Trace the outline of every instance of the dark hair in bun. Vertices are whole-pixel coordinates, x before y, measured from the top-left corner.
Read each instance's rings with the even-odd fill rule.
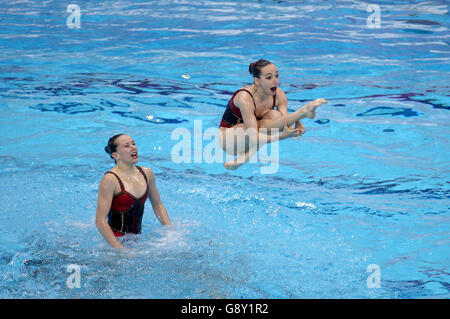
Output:
[[[259,61],[254,62],[249,65],[249,73],[253,75],[253,77],[257,77],[259,78],[261,73],[261,69],[266,66],[273,63],[270,62],[270,61],[262,59],[257,60]]]
[[[106,145],[105,147],[105,152],[112,158],[113,158],[112,155],[113,152],[116,152],[117,148],[117,144],[115,143],[116,139],[125,134],[119,134],[112,136],[108,141],[107,147]]]

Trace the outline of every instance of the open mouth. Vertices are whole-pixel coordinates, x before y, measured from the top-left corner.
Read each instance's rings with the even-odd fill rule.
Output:
[[[132,154],[131,152],[131,157],[133,158],[137,158],[138,157],[137,152],[133,152]]]
[[[277,87],[272,87],[271,90],[274,94],[275,93],[277,89]]]

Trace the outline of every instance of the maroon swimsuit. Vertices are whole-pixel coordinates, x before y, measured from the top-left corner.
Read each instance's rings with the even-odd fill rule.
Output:
[[[130,193],[126,191],[122,182],[118,175],[110,171],[104,174],[113,174],[118,179],[121,189],[119,193],[114,195],[110,211],[108,215],[108,222],[115,236],[122,236],[127,233],[141,234],[141,229],[142,219],[144,211],[144,206],[148,193],[148,184],[146,176],[141,167],[136,166],[138,170],[142,173],[147,183],[147,188],[142,197],[138,199]]]
[[[248,90],[244,89],[240,89],[235,92],[229,101],[226,109],[223,115],[220,125],[220,127],[228,127],[226,128],[232,127],[235,125],[243,122],[242,115],[239,108],[234,104],[234,98],[237,93],[241,91],[244,91],[248,93],[252,98],[255,108],[256,110],[256,104],[252,94]],[[273,100],[273,104],[272,109],[276,108],[275,107],[276,95],[274,95]]]

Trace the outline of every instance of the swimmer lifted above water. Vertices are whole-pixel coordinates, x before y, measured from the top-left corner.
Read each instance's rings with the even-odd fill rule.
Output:
[[[294,112],[287,113],[287,98],[285,92],[279,88],[279,76],[277,67],[269,61],[261,59],[249,65],[249,71],[252,75],[254,80],[253,84],[236,91],[231,98],[223,115],[219,130],[219,144],[226,153],[236,156],[234,160],[224,163],[226,169],[236,169],[247,161],[265,144],[296,136],[300,137],[306,130],[299,120],[306,118],[314,119],[316,108],[328,101],[320,98],[308,103]],[[279,134],[271,134],[272,131]]]
[[[135,165],[138,161],[138,150],[136,144],[130,136],[123,134],[119,134],[110,138],[105,150],[116,163],[114,167],[103,176],[99,186],[96,216],[96,225],[100,232],[108,243],[115,248],[123,248],[122,243],[116,238],[129,233],[140,234],[145,201],[149,198],[156,216],[163,225],[171,225],[168,214],[160,198],[155,182],[155,176],[152,170],[146,167],[140,167]]]

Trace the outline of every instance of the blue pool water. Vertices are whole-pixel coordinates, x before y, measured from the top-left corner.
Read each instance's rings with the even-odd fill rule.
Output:
[[[450,190],[449,10],[447,1],[379,1],[381,28],[369,28],[368,2],[356,1],[130,1],[78,1],[81,11],[80,28],[68,28],[67,1],[15,1],[0,3],[0,181],[3,188],[0,199],[0,298],[448,298],[450,294],[449,206]],[[292,139],[281,141],[277,171],[272,174],[260,174],[266,162],[248,163],[236,171],[227,171],[217,162],[174,163],[170,153],[178,141],[171,138],[173,130],[182,128],[194,133],[194,121],[201,120],[203,130],[217,127],[227,102],[234,90],[249,83],[248,64],[262,57],[274,61],[280,72],[281,86],[288,95],[290,112],[314,98],[326,98],[328,103],[319,108],[316,119],[303,121],[308,132],[299,141]],[[124,253],[110,249],[94,225],[98,184],[102,176],[113,165],[103,150],[109,136],[125,132],[134,138],[140,150],[140,164],[154,169],[159,190],[174,225],[168,229],[159,224],[147,202],[142,235],[128,239]],[[80,288],[70,288],[68,266],[74,264],[80,268]],[[373,275],[370,264],[379,267],[379,287],[371,287]]]

